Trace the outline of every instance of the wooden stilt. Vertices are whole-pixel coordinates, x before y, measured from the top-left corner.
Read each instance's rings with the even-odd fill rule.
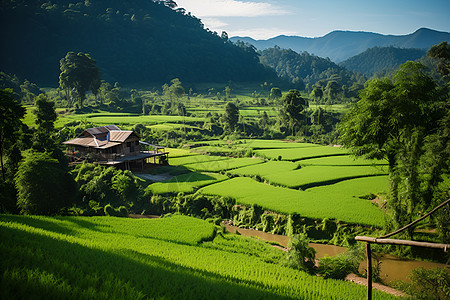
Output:
[[[367,300],[372,300],[372,260],[370,243],[366,243],[367,263]]]

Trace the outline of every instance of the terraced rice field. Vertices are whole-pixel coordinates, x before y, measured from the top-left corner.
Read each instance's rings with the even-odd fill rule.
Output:
[[[177,193],[181,192],[186,193],[193,193],[199,188],[207,185],[229,179],[227,176],[215,173],[202,173],[190,172],[190,173],[179,175],[167,180],[160,182],[155,183],[149,186],[149,187],[153,194],[158,194]]]
[[[230,141],[212,141],[198,142],[204,146],[193,149],[219,153],[233,153],[238,149],[251,149],[258,155],[262,154],[269,158],[235,158],[224,156],[202,155],[184,150],[175,150],[176,157],[169,160],[171,164],[175,165],[174,174],[183,174],[161,183],[154,183],[150,187],[154,193],[174,193],[181,192],[190,193],[198,191],[202,193],[235,198],[238,203],[248,205],[257,204],[269,210],[286,213],[296,213],[313,219],[330,218],[350,223],[370,225],[380,227],[384,221],[384,212],[373,203],[357,197],[374,194],[384,194],[388,189],[387,166],[384,161],[376,161],[354,158],[348,155],[345,150],[337,147],[322,146],[305,143],[297,143],[281,141],[249,140]],[[271,160],[281,154],[283,160]],[[224,173],[233,178],[227,181],[227,176],[218,173]]]
[[[308,144],[304,147],[296,148],[274,149],[270,149],[256,150],[255,152],[257,156],[263,157],[269,159],[275,160],[281,158],[282,160],[295,161],[311,158],[326,157],[340,155],[345,155],[348,153],[346,149],[343,149],[339,147],[321,146],[310,144]]]
[[[347,194],[341,194],[328,191],[330,190],[306,191],[302,191],[278,187],[258,182],[250,178],[238,177],[201,188],[199,192],[209,195],[214,195],[231,197],[236,199],[238,203],[248,205],[256,204],[261,205],[264,209],[285,213],[297,213],[308,218],[319,219],[328,218],[350,223],[370,225],[381,227],[384,221],[384,213],[376,206],[367,200],[356,198]],[[376,193],[377,190],[372,189],[367,191],[367,195],[372,190]]]

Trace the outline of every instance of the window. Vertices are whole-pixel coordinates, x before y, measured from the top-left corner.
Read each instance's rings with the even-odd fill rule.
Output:
[[[135,142],[136,147],[137,146],[139,145],[139,141],[137,139]]]
[[[127,147],[131,148],[129,147],[131,147],[131,142],[127,142]]]

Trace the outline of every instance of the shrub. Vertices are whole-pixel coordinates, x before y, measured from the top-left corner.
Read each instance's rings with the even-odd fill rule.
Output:
[[[128,217],[128,211],[126,207],[124,206],[120,206],[116,211],[116,216],[121,217]]]
[[[412,283],[405,283],[400,286],[404,291],[418,299],[450,299],[450,270],[445,268],[436,268],[427,270],[421,267],[412,271],[410,275],[408,276]]]
[[[311,273],[315,272],[314,271],[315,265],[315,256],[316,252],[315,249],[309,246],[309,240],[306,234],[298,234],[291,237],[288,247],[291,248],[287,254],[287,263],[290,267]]]
[[[110,205],[112,204],[107,204],[106,206],[105,204],[104,211],[105,215],[108,216],[113,216],[115,215],[115,211],[114,208]]]
[[[360,263],[363,259],[363,253],[355,248],[351,248],[346,252],[333,257],[326,256],[320,259],[319,260],[319,267],[317,273],[321,274],[324,278],[345,279],[346,276],[351,273],[358,273],[358,268]]]

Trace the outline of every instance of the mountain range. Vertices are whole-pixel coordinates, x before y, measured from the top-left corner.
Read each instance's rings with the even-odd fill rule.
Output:
[[[385,35],[368,32],[342,31],[333,31],[322,37],[311,38],[296,36],[288,36],[282,35],[266,40],[256,40],[249,37],[233,37],[229,39],[232,41],[240,41],[251,44],[259,50],[262,50],[276,46],[287,49],[291,49],[299,53],[304,51],[317,56],[330,58],[334,62],[338,63],[361,53],[370,48],[377,47],[386,47],[391,46],[399,48],[414,48],[427,50],[432,46],[443,41],[450,42],[450,33],[437,31],[426,28],[421,28],[411,34],[405,35]]]

